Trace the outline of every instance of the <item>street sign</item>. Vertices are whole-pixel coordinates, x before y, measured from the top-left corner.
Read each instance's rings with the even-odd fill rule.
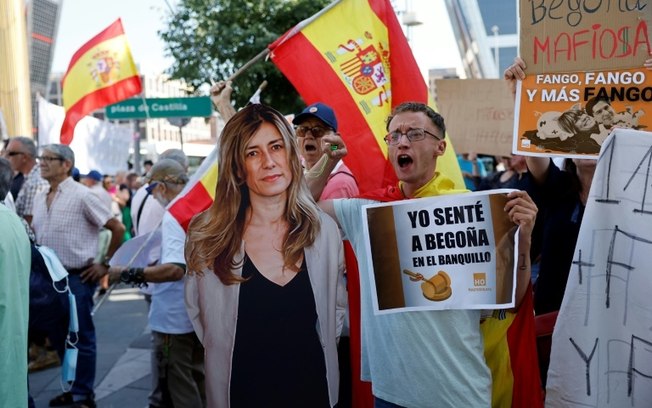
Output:
[[[211,115],[212,111],[211,101],[209,97],[186,97],[184,98],[147,98],[143,100],[142,98],[136,98],[128,99],[106,107],[106,115],[107,119],[135,119],[158,118],[183,117],[206,117]]]

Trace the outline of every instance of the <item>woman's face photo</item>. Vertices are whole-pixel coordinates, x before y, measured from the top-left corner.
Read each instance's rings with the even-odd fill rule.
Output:
[[[248,143],[245,152],[245,159],[246,183],[252,196],[256,195],[266,197],[275,196],[285,192],[292,180],[292,175],[287,156],[287,150],[282,136],[278,129],[271,123],[264,122]]]
[[[589,115],[585,113],[582,113],[578,118],[575,123],[575,127],[581,132],[587,131],[591,129],[595,126],[596,123],[594,118]]]

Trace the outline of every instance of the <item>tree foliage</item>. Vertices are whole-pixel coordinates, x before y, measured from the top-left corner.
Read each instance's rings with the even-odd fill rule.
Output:
[[[167,72],[175,79],[182,79],[197,89],[204,84],[226,79],[280,36],[299,22],[313,15],[330,3],[330,0],[180,0],[173,13],[167,16],[166,29],[158,32],[165,44],[165,51],[176,60]],[[296,91],[271,61],[260,60],[245,71],[233,81],[234,95],[236,106],[244,106],[264,79],[269,84],[261,96],[262,101],[286,113],[298,112],[303,105]]]

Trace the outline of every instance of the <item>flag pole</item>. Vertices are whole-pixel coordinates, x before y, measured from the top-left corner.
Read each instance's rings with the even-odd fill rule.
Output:
[[[155,234],[155,232],[161,224],[162,220],[157,224],[157,226],[154,231],[150,232],[148,236],[143,243],[132,256],[125,267],[125,269],[129,269],[137,258],[148,246]],[[114,282],[108,289],[102,298],[96,303],[91,312],[91,316],[94,316],[103,304],[109,297],[114,288],[116,287],[119,282]]]
[[[317,13],[310,17],[300,22],[281,37],[282,39],[279,43],[274,46],[275,48],[291,38],[317,19],[341,2],[341,0],[335,0]],[[238,69],[225,81],[232,81],[252,65],[268,55],[272,51],[267,47]]]

